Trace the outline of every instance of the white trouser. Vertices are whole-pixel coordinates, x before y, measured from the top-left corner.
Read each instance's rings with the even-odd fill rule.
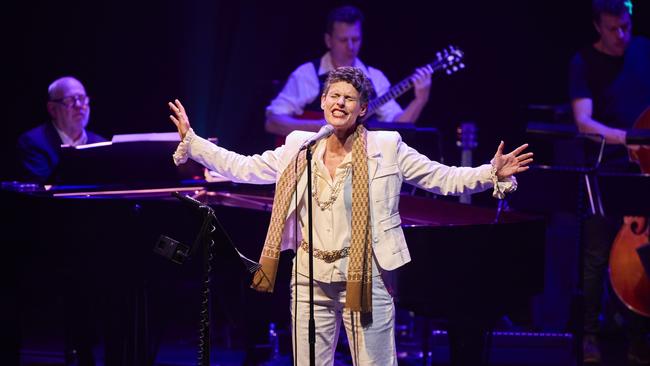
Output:
[[[372,299],[372,316],[370,321],[366,315],[360,317],[358,311],[352,318],[350,310],[344,309],[346,294],[346,282],[327,283],[314,281],[314,314],[316,335],[315,348],[315,365],[331,366],[334,362],[334,356],[340,332],[341,318],[345,327],[354,366],[376,365],[381,366],[397,366],[397,361],[394,330],[395,309],[392,296],[388,292],[380,276],[375,276],[373,280]],[[291,330],[295,348],[294,365],[301,366],[309,366],[309,340],[308,336],[309,316],[309,278],[298,273],[297,334],[297,344],[293,326]],[[294,278],[292,278],[291,289],[291,308],[292,320],[295,324],[295,293]]]

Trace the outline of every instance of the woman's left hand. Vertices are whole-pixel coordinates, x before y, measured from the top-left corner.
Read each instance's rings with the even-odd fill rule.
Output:
[[[189,131],[190,127],[189,119],[181,102],[177,99],[175,99],[174,103],[168,101],[169,110],[174,114],[169,116],[170,120],[174,123],[178,130],[182,142],[185,137],[186,133]]]
[[[530,152],[521,154],[528,146],[528,144],[524,144],[507,154],[503,155],[504,142],[501,141],[494,157],[492,163],[496,170],[497,179],[501,180],[529,169],[529,164],[533,161],[532,157],[534,153]]]

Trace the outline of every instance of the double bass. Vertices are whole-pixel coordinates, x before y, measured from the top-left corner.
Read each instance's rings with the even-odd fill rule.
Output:
[[[650,318],[650,275],[645,269],[637,251],[639,247],[648,244],[650,231],[649,218],[640,216],[625,216],[622,225],[612,245],[609,261],[609,274],[611,283],[615,293],[627,308],[640,315]],[[637,149],[630,149],[630,158],[639,164],[642,173],[650,175],[650,146],[644,146]],[[635,123],[634,128],[643,129],[650,129],[650,106],[641,115]]]

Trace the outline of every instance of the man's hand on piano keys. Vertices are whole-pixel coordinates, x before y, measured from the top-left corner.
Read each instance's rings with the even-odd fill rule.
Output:
[[[528,146],[528,144],[523,144],[508,154],[503,154],[504,143],[502,140],[499,145],[496,153],[492,161],[492,163],[496,171],[497,178],[500,180],[507,178],[515,174],[520,173],[528,169],[530,164],[533,160],[533,153],[531,152],[521,154]]]
[[[174,103],[168,101],[168,106],[173,114],[169,116],[170,120],[175,124],[178,130],[181,140],[182,141],[190,128],[190,123],[184,108],[180,101],[177,99],[175,99]]]

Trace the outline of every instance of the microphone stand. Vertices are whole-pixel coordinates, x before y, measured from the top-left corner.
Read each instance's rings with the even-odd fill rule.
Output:
[[[310,366],[315,366],[315,345],[316,337],[315,330],[314,307],[313,269],[313,240],[312,217],[312,167],[311,163],[312,159],[312,145],[310,144],[306,150],[307,178],[307,188],[308,194],[307,198],[308,216],[308,245],[309,249],[308,253],[309,265],[309,318],[308,329],[309,351]]]
[[[199,332],[199,339],[198,362],[198,366],[210,366],[210,326],[212,302],[210,289],[212,265],[211,264],[213,258],[212,251],[215,244],[211,234],[216,230],[215,223],[220,224],[218,221],[213,209],[209,206],[191,197],[182,195],[177,192],[171,194],[202,213],[203,217],[203,222],[199,233],[189,253],[185,253],[188,257],[199,245],[202,253],[203,280],[200,317]]]
[[[203,221],[200,231],[191,248],[162,234],[153,251],[181,265],[200,247],[203,261],[203,282],[200,319],[198,361],[198,366],[210,366],[210,328],[212,296],[210,290],[214,242],[213,235],[217,227],[239,257],[247,271],[253,275],[262,266],[256,261],[251,260],[243,255],[234,244],[227,232],[219,221],[212,207],[189,196],[182,195],[178,192],[173,192],[172,195],[203,214]]]

